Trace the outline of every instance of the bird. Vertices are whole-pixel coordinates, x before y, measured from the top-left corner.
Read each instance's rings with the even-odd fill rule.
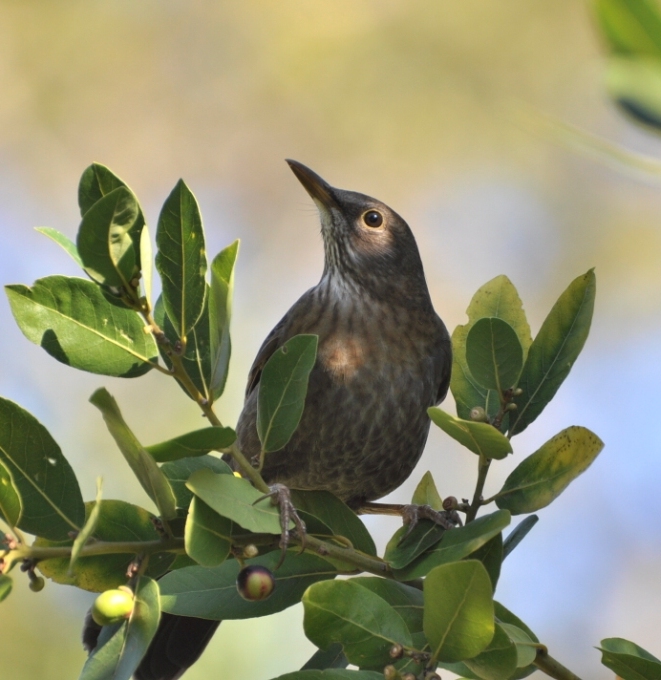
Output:
[[[262,370],[273,353],[296,334],[318,335],[318,356],[310,374],[304,410],[296,431],[283,449],[265,455],[261,473],[267,484],[286,488],[330,491],[358,512],[397,488],[408,478],[423,453],[431,423],[426,410],[444,400],[448,389],[452,362],[451,342],[447,329],[433,307],[416,241],[406,221],[384,203],[361,193],[334,188],[304,164],[290,159],[286,161],[319,210],[324,248],[324,269],[319,283],[304,293],[266,337],[249,372],[244,405],[236,427],[238,447],[248,459],[258,459],[261,448],[256,428],[258,389]],[[176,680],[198,659],[220,622],[164,614],[157,632],[134,677],[138,680]]]

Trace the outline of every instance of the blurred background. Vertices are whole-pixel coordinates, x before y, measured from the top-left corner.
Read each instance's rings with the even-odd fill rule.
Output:
[[[79,220],[76,197],[79,175],[93,160],[105,164],[129,184],[142,202],[153,234],[161,204],[181,176],[197,195],[204,215],[209,256],[239,237],[242,241],[236,279],[231,375],[217,410],[224,423],[236,423],[248,368],[265,335],[303,291],[317,282],[324,258],[315,208],[282,159],[288,157],[309,164],[333,185],[374,195],[405,216],[417,237],[435,305],[451,331],[460,322],[474,290],[494,276],[505,272],[519,289],[535,334],[552,303],[573,278],[596,266],[598,290],[594,324],[583,354],[544,416],[514,441],[515,456],[493,467],[486,491],[491,496],[518,461],[563,427],[578,423],[594,430],[607,444],[599,459],[552,506],[540,511],[540,522],[506,563],[496,596],[535,630],[554,656],[586,679],[604,676],[595,647],[603,637],[627,637],[659,656],[661,621],[661,461],[657,406],[661,369],[661,195],[659,178],[567,146],[542,115],[566,122],[639,153],[661,158],[661,142],[622,117],[603,93],[604,55],[588,5],[574,0],[429,2],[421,0],[249,0],[216,2],[164,0],[0,0],[0,271],[2,283],[26,283],[53,273],[79,275],[72,260],[32,227],[53,226],[74,239]],[[94,496],[96,475],[103,474],[105,498],[123,498],[153,510],[87,399],[98,386],[107,385],[143,443],[150,444],[203,425],[194,404],[161,374],[130,381],[83,374],[58,363],[20,334],[4,297],[0,301],[0,394],[23,405],[50,429],[75,469],[86,499]],[[80,621],[94,596],[52,583],[38,596],[19,578],[11,597],[2,604],[0,655],[13,680],[72,680],[86,658],[79,642]],[[314,650],[301,633],[302,608],[256,621],[224,623],[204,656],[185,679],[236,677],[266,680],[299,667]],[[431,469],[442,495],[471,495],[477,458],[433,431],[424,457],[412,478],[389,499],[405,503],[423,472]],[[396,519],[366,518],[382,546],[397,527]]]

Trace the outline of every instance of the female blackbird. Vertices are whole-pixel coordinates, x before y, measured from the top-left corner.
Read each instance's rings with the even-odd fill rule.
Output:
[[[280,451],[266,454],[262,474],[267,483],[300,489],[329,490],[356,510],[396,489],[411,474],[423,451],[431,424],[426,409],[442,401],[448,389],[452,361],[450,340],[444,324],[433,309],[416,243],[407,223],[385,204],[362,194],[333,188],[307,167],[289,159],[288,164],[319,208],[325,252],[325,265],[321,281],[298,300],[266,338],[250,370],[245,404],[237,425],[238,446],[249,459],[259,457],[260,445],[256,428],[257,394],[261,371],[270,356],[292,336],[303,333],[319,335],[317,361],[311,373],[303,417],[290,442]],[[139,680],[176,680],[198,659],[219,623],[164,614],[155,637],[135,676]]]

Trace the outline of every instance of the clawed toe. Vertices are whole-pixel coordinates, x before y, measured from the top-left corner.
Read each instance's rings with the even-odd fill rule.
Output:
[[[281,538],[280,542],[281,556],[276,568],[280,567],[284,560],[290,537],[290,531],[289,526],[292,521],[295,527],[293,530],[301,540],[302,550],[305,546],[306,530],[305,524],[299,515],[291,499],[291,492],[285,485],[276,483],[270,486],[270,492],[257,499],[256,503],[266,498],[270,498],[273,505],[279,506],[281,530]]]
[[[434,510],[430,505],[421,505],[409,504],[402,507],[401,513],[404,525],[408,527],[406,531],[400,540],[400,543],[408,537],[421,519],[427,519],[447,530],[462,524],[456,511],[440,511]]]

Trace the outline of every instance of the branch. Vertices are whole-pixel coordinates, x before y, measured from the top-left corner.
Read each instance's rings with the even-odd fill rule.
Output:
[[[533,664],[540,670],[549,676],[557,680],[580,680],[580,678],[548,654],[548,650],[544,646],[540,646],[537,651],[537,656]]]
[[[473,498],[466,514],[466,523],[473,521],[476,517],[478,511],[482,503],[482,496],[491,460],[481,455],[480,454],[479,461],[478,477]]]

